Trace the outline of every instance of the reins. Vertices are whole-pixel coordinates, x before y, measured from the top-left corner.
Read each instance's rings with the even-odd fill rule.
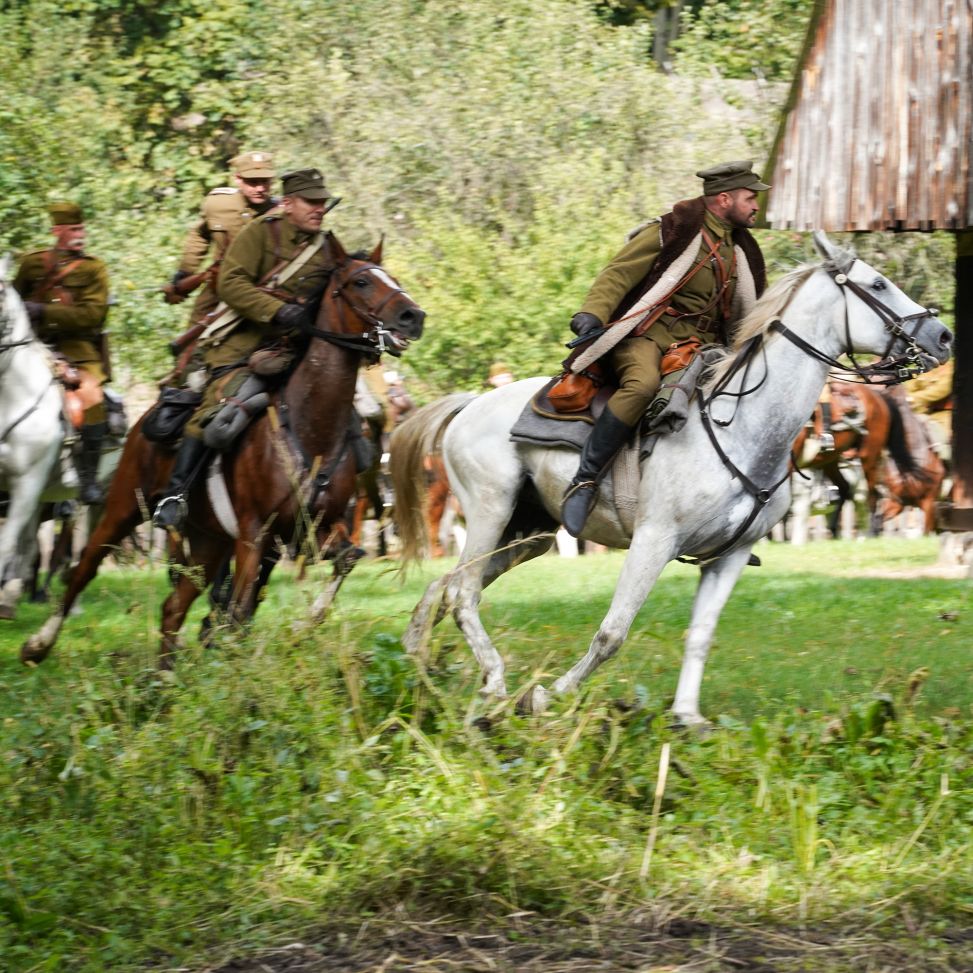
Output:
[[[761,332],[748,340],[740,350],[726,373],[708,396],[699,395],[698,400],[701,423],[715,451],[733,478],[737,479],[754,501],[750,513],[730,539],[705,555],[687,555],[676,558],[681,562],[701,565],[720,557],[735,546],[776,492],[790,476],[790,468],[771,486],[762,488],[752,481],[731,459],[718,441],[713,424],[727,428],[735,417],[742,398],[757,391],[767,379],[768,371],[755,386],[744,388],[753,361],[758,351],[762,352],[766,363],[765,332]],[[885,386],[897,384],[926,369],[915,337],[921,321],[938,313],[930,307],[903,317],[892,313],[889,308],[842,272],[829,268],[828,272],[844,296],[846,345],[851,349],[851,338],[846,289],[851,291],[877,315],[890,335],[890,340],[882,359],[869,367],[859,365],[850,349],[847,354],[859,379],[838,379],[853,384],[879,384]],[[777,332],[810,357],[831,367],[848,371],[838,360],[827,355],[789,329],[776,317],[765,330]],[[710,406],[717,398],[731,396],[737,400],[730,418],[725,421],[710,417]],[[907,346],[905,354],[896,358],[889,357],[897,340],[903,340]],[[742,369],[741,392],[728,391],[729,383]],[[915,329],[911,334],[903,327],[909,322],[915,322]]]

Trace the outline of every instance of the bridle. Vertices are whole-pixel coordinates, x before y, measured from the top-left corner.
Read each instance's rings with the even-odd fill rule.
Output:
[[[835,268],[826,269],[842,293],[845,303],[846,348],[851,348],[851,339],[847,292],[851,291],[879,317],[891,338],[881,359],[872,365],[860,365],[850,350],[846,353],[859,379],[838,378],[848,383],[890,385],[900,383],[928,369],[916,339],[922,320],[939,316],[935,308],[923,308],[918,312],[904,316],[897,315],[860,285],[850,279],[847,273]],[[713,551],[701,556],[684,556],[676,559],[688,563],[701,564],[716,559],[734,547],[778,489],[790,477],[790,469],[769,488],[760,488],[729,457],[717,439],[713,425],[728,427],[734,418],[741,399],[758,390],[767,379],[766,368],[762,379],[755,385],[740,392],[728,392],[727,387],[734,376],[743,371],[742,385],[746,385],[746,378],[757,352],[763,350],[764,333],[750,339],[738,354],[732,366],[720,382],[707,397],[700,395],[698,400],[702,425],[715,451],[731,474],[754,500],[751,512],[731,538]],[[777,332],[809,356],[834,368],[849,371],[840,361],[825,354],[785,326],[778,317],[767,328]],[[723,396],[733,396],[737,401],[728,420],[713,419],[708,412],[711,403]],[[905,341],[906,353],[895,358],[890,357],[897,340]],[[915,323],[911,332],[905,328],[911,322]]]
[[[8,284],[4,281],[0,281],[0,355],[4,355],[8,351],[31,344],[35,340],[33,334],[28,334],[26,338],[15,340],[7,340],[13,329],[14,323],[11,317],[7,312],[7,296],[6,289]],[[6,364],[0,368],[5,368]]]
[[[33,344],[36,339],[32,332],[22,339],[7,340],[13,329],[14,323],[11,317],[7,312],[7,282],[0,280],[0,358],[10,351]],[[0,431],[0,443],[4,442],[12,431],[36,411],[49,390],[56,383],[52,374],[50,383],[42,388],[40,393],[27,409]],[[0,362],[0,374],[7,369],[13,357]]]
[[[374,307],[355,301],[347,289],[361,274],[380,272],[380,278],[393,279],[376,263],[355,261],[350,271],[330,285],[331,295],[336,301],[343,301],[359,320],[366,325],[366,330],[359,335],[349,335],[338,332],[328,331],[312,326],[307,329],[308,334],[339,346],[377,358],[390,347],[391,331],[385,327],[380,315],[387,305],[397,296],[405,293],[401,287],[390,288],[388,294]]]
[[[850,324],[847,291],[853,293],[878,316],[889,335],[889,342],[879,361],[869,365],[860,365],[850,349],[846,354],[860,383],[887,386],[903,382],[927,370],[923,355],[915,340],[922,321],[939,316],[936,308],[923,308],[912,314],[904,316],[897,315],[869,291],[850,278],[847,273],[831,267],[827,271],[841,291],[845,301],[845,321],[846,347],[851,348]],[[811,357],[845,372],[849,371],[845,365],[825,354],[788,329],[778,318],[770,324],[769,328],[781,334]],[[907,345],[904,354],[892,358],[892,350],[899,339]],[[838,377],[840,381],[855,383],[855,379]],[[905,326],[911,323],[915,326],[910,333]]]

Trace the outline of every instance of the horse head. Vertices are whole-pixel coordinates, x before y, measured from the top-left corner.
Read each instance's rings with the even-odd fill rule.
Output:
[[[370,345],[375,353],[385,351],[398,358],[411,342],[421,337],[425,313],[380,264],[382,253],[382,241],[366,256],[348,253],[330,230],[326,235],[325,244],[334,266],[322,303],[319,321],[326,315],[333,331],[337,325],[338,333],[356,337]],[[325,332],[315,329],[314,334],[324,338]]]
[[[947,361],[951,354],[952,334],[939,319],[937,309],[920,306],[894,284],[851,251],[837,247],[822,231],[814,231],[814,243],[825,258],[823,270],[829,274],[843,295],[846,353],[872,353],[894,362],[907,360],[926,370]]]

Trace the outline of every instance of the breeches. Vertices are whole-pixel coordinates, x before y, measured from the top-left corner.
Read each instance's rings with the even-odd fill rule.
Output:
[[[107,420],[107,412],[104,405],[104,393],[102,388],[105,378],[100,362],[82,362],[76,364],[80,384],[76,392],[81,405],[84,411],[84,425],[96,425]]]
[[[204,390],[200,404],[184,428],[184,435],[202,439],[204,426],[221,410],[225,399],[236,394],[251,374],[249,369],[242,367],[210,381]]]
[[[630,426],[637,425],[661,385],[660,366],[662,351],[654,341],[647,337],[626,338],[613,350],[610,361],[619,381],[619,388],[609,400],[607,406],[618,420]]]

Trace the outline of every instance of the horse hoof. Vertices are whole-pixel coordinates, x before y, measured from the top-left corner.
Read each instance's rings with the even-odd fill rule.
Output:
[[[712,722],[701,716],[681,716],[671,712],[667,724],[667,728],[673,731],[689,734],[699,737],[706,737],[713,733],[715,728]]]
[[[32,637],[25,641],[21,647],[20,652],[20,661],[26,665],[36,665],[44,661],[47,657],[50,651],[50,646],[46,645],[35,637]]]
[[[542,686],[538,684],[518,699],[515,710],[521,716],[540,715],[545,712],[552,698],[551,694]]]

